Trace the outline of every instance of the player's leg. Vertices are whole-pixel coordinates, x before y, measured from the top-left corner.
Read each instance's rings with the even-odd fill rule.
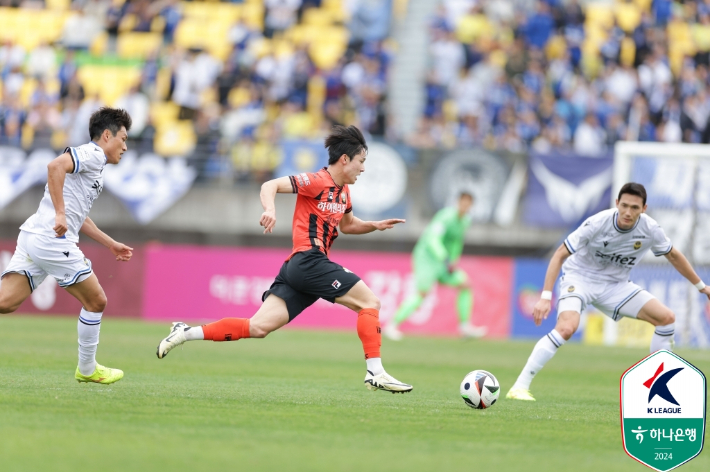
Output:
[[[650,293],[632,282],[622,282],[608,289],[601,304],[595,304],[600,310],[616,321],[623,317],[635,318],[646,321],[656,327],[650,346],[650,351],[654,352],[660,349],[672,350],[675,324],[675,316],[673,312],[659,301]]]
[[[296,290],[286,282],[287,269],[293,261],[284,263],[278,275],[269,289],[262,296],[263,304],[252,318],[224,318],[215,322],[199,326],[192,327],[182,322],[174,322],[169,335],[160,342],[157,349],[157,357],[162,359],[174,348],[187,341],[208,340],[217,342],[228,341],[235,341],[247,338],[263,338],[288,323],[309,306],[315,302],[318,297],[301,293]]]
[[[456,288],[458,292],[456,302],[457,313],[459,321],[459,331],[462,336],[467,337],[479,338],[485,335],[487,331],[486,326],[476,326],[471,324],[470,321],[473,310],[473,305],[474,301],[472,288],[469,282],[468,277],[465,271],[459,269],[449,273],[448,271],[441,277],[440,281],[442,284]]]
[[[641,320],[647,321],[656,327],[650,345],[650,351],[654,352],[661,349],[673,350],[674,346],[674,341],[675,315],[669,308],[662,304],[659,300],[652,298],[646,302],[638,313],[636,317]]]
[[[397,393],[402,393],[411,391],[413,387],[397,380],[388,374],[382,365],[380,349],[381,345],[381,332],[379,318],[380,301],[363,281],[360,280],[342,296],[335,299],[336,303],[343,305],[358,313],[357,324],[357,332],[363,346],[367,368],[365,383],[369,389],[374,390],[380,389]]]
[[[434,285],[442,268],[442,264],[431,260],[429,256],[418,254],[416,251],[412,256],[412,264],[415,286],[415,291],[407,297],[397,309],[392,319],[388,322],[383,331],[386,337],[392,340],[401,340],[404,334],[398,329],[399,325],[408,319],[421,305],[423,301]]]
[[[78,352],[79,361],[75,377],[79,382],[91,382],[107,384],[119,381],[123,377],[123,373],[120,369],[109,368],[96,363],[96,354],[99,342],[102,317],[107,304],[107,298],[95,274],[91,272],[75,278],[79,281],[64,287],[66,291],[77,299],[83,305],[80,314],[77,324],[78,340],[79,347]]]
[[[8,272],[3,275],[0,285],[0,314],[8,314],[17,310],[23,301],[31,295],[32,289],[27,275],[13,272]]]
[[[7,314],[11,313],[18,309],[22,302],[28,298],[37,286],[43,282],[47,275],[45,271],[34,262],[27,251],[29,233],[21,231],[18,237],[16,249],[8,265],[0,276],[0,314]]]
[[[533,379],[552,358],[560,347],[573,336],[579,325],[582,308],[581,300],[575,297],[571,297],[560,301],[558,310],[565,310],[560,312],[555,328],[539,340],[536,344],[524,367],[505,398],[534,401],[534,397],[530,393],[530,385]]]

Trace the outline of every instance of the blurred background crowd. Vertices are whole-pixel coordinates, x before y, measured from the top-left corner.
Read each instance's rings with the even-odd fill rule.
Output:
[[[582,3],[578,0],[441,0],[428,24],[427,72],[421,81],[424,105],[415,132],[400,131],[388,100],[388,90],[396,86],[390,73],[398,45],[392,38],[393,24],[406,13],[408,0],[260,0],[191,2],[132,0],[0,0],[0,145],[59,150],[88,141],[87,123],[91,112],[101,105],[126,107],[134,119],[129,146],[138,151],[192,157],[204,179],[228,175],[237,181],[268,178],[281,161],[280,141],[319,139],[333,123],[355,124],[373,136],[419,148],[481,147],[517,153],[573,152],[583,156],[607,156],[616,140],[683,142],[710,142],[710,73],[710,0],[677,2],[666,0],[624,0]]]

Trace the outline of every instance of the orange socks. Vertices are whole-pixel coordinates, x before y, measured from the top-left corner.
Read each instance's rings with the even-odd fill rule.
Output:
[[[250,334],[249,330],[250,320],[248,319],[236,318],[225,318],[218,321],[204,325],[202,327],[204,335],[204,340],[212,340],[216,342],[229,341],[235,341],[244,338],[249,338]]]
[[[379,310],[368,308],[360,311],[358,315],[357,324],[357,329],[358,335],[363,345],[365,355],[365,359],[377,358],[381,357],[380,353],[381,341],[381,330],[379,320]]]

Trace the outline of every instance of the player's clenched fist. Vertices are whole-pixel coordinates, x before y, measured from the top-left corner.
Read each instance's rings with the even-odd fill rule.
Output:
[[[263,234],[272,233],[274,227],[276,222],[275,210],[265,210],[262,214],[260,221],[260,225],[265,228]]]
[[[533,315],[535,324],[538,326],[541,324],[542,320],[546,319],[551,310],[551,301],[544,299],[540,299],[536,304],[534,308]]]
[[[66,219],[66,215],[58,213],[55,217],[55,225],[53,229],[58,237],[64,236],[68,229]]]

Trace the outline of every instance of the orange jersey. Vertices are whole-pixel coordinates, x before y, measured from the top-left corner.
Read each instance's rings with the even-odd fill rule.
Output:
[[[337,228],[344,214],[353,211],[348,186],[338,186],[333,180],[328,170],[324,168],[314,173],[303,173],[289,177],[293,188],[294,193],[298,194],[294,213],[292,229],[293,241],[293,251],[289,259],[296,253],[317,248],[327,256],[331,245],[338,235]]]

